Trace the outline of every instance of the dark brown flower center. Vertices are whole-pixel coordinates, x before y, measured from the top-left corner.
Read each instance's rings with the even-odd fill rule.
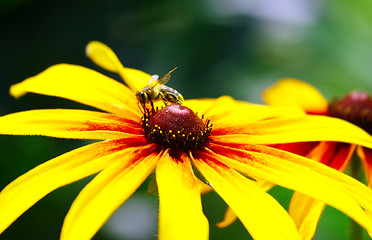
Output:
[[[348,121],[360,127],[366,131],[371,134],[372,132],[372,100],[371,96],[367,93],[358,91],[353,91],[340,100],[336,101],[330,103],[328,109],[328,116],[340,118]]]
[[[156,143],[166,148],[172,148],[181,149],[185,151],[202,147],[206,144],[212,128],[212,124],[208,120],[204,123],[203,118],[200,118],[190,109],[182,105],[175,105],[177,104],[168,106],[152,113],[146,113],[142,119],[142,123],[146,136],[152,143]]]

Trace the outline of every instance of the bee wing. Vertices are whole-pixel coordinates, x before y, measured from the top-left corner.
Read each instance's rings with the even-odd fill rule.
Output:
[[[151,90],[155,88],[157,86],[159,86],[160,80],[158,78],[160,77],[157,75],[152,75],[151,80],[150,78],[148,87],[150,91]]]
[[[170,79],[171,75],[171,73],[178,67],[176,67],[170,71],[164,76],[160,79],[157,79],[160,77],[157,75],[152,75],[151,79],[149,81],[149,85],[151,89],[152,89],[159,84],[162,85],[166,84]]]
[[[164,85],[169,81],[171,76],[170,73],[167,73],[166,75],[161,78],[158,82],[160,83],[158,84]]]
[[[158,81],[160,83],[158,84],[164,85],[170,80],[171,74],[173,71],[177,69],[177,67],[176,67],[170,71]]]
[[[159,76],[157,75],[152,75],[149,81],[149,87],[153,88],[154,87],[158,84],[159,84]]]

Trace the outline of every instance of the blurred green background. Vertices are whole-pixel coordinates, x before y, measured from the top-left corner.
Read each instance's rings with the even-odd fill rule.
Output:
[[[10,85],[37,74],[53,64],[62,63],[72,63],[95,69],[115,78],[119,78],[95,66],[84,54],[85,45],[92,40],[102,41],[112,48],[126,66],[140,69],[151,74],[163,75],[177,65],[177,70],[172,76],[172,80],[168,85],[180,91],[185,98],[214,97],[230,95],[237,99],[260,103],[260,92],[281,77],[295,77],[309,82],[317,87],[329,99],[339,98],[353,89],[365,90],[372,93],[372,1],[324,0],[198,0],[122,1],[116,0],[96,1],[0,0],[0,84],[0,114],[4,115],[12,112],[38,108],[87,108],[79,104],[60,99],[29,94],[17,101],[8,95]],[[63,220],[73,200],[89,179],[85,179],[52,192],[23,215],[1,235],[0,239],[58,239]],[[53,157],[87,143],[82,141],[54,139],[39,137],[22,137],[0,136],[0,185],[1,189],[24,172]],[[93,239],[156,239],[158,204],[156,197],[146,196],[146,182],[108,222]],[[249,235],[239,221],[224,229],[217,229],[214,224],[222,219],[226,206],[216,194],[210,193],[203,196],[204,212],[211,221],[210,239],[249,239]],[[314,239],[350,239],[348,218],[332,208],[326,209]],[[291,191],[275,187],[271,192],[284,206],[288,205]]]

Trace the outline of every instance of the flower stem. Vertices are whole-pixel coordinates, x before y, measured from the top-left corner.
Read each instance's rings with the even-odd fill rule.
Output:
[[[351,160],[351,177],[352,177],[357,180],[361,180],[361,163],[359,159],[354,155],[352,159]],[[354,240],[362,240],[362,229],[360,225],[356,222],[353,220],[352,219],[351,226],[351,239]]]

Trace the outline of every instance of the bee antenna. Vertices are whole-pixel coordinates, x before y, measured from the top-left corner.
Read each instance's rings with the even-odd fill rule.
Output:
[[[169,70],[169,74],[176,70],[178,67],[173,68],[170,72]]]

